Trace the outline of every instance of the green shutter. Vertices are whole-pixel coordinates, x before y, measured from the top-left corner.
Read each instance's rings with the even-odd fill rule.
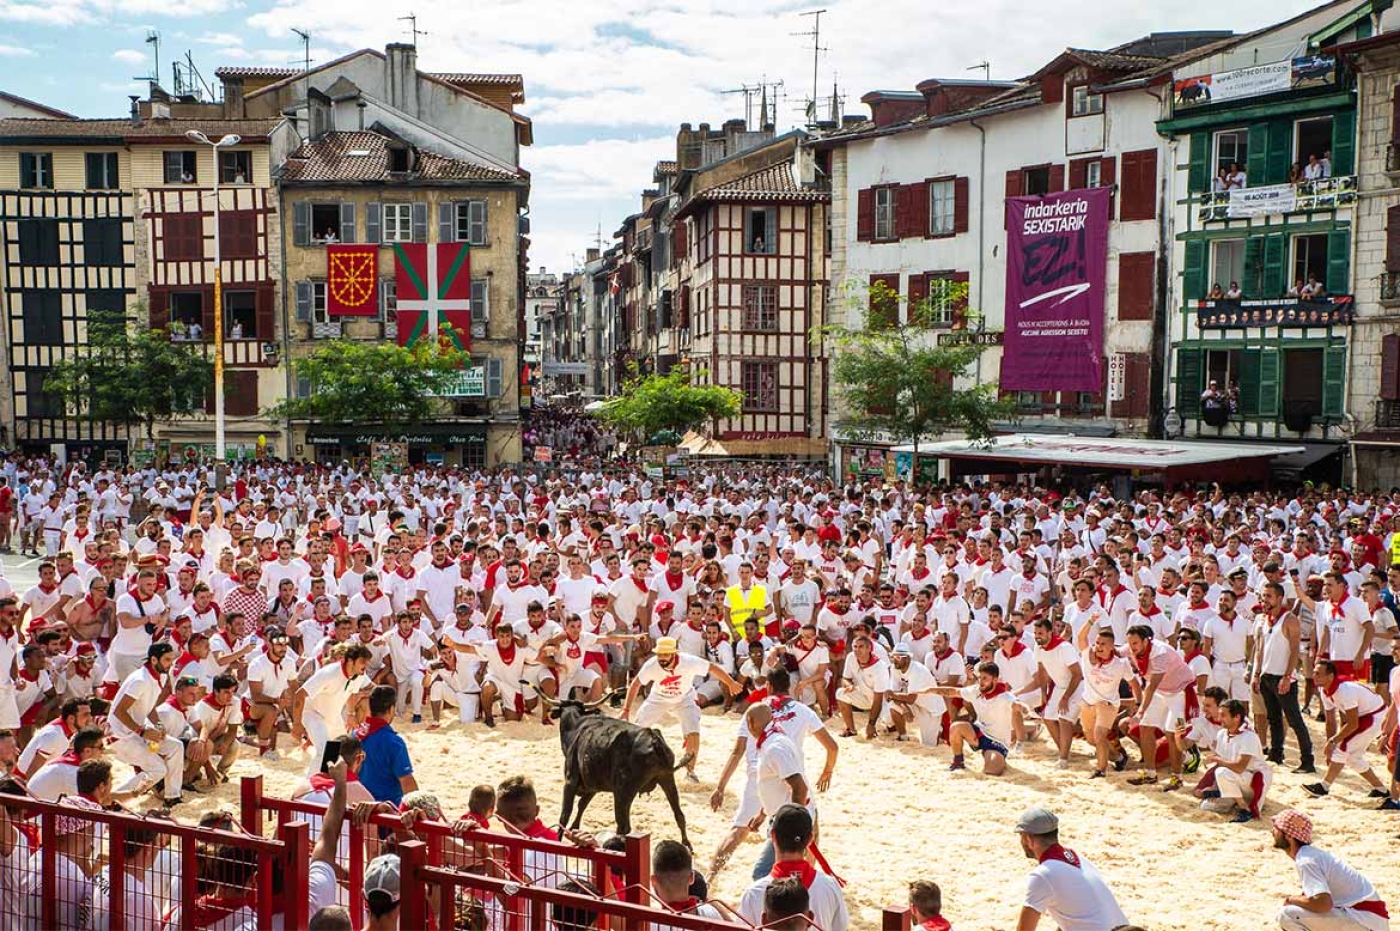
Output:
[[[1189,147],[1189,160],[1188,189],[1191,194],[1210,190],[1211,174],[1210,169],[1211,135],[1207,132],[1198,132],[1191,135]]]
[[[1242,349],[1240,353],[1240,369],[1238,377],[1240,396],[1240,413],[1247,418],[1254,418],[1259,414],[1261,350],[1257,349]]]
[[[1246,240],[1244,254],[1243,280],[1239,282],[1242,291],[1246,298],[1255,299],[1265,294],[1262,289],[1264,237],[1255,236]],[[1222,287],[1228,287],[1228,282],[1221,282]]]
[[[1354,161],[1356,126],[1356,113],[1352,110],[1336,112],[1333,117],[1333,127],[1331,169],[1333,176],[1346,176],[1355,172]]]
[[[1328,249],[1327,270],[1325,286],[1329,294],[1350,294],[1350,229],[1337,229],[1328,234]]]
[[[1343,416],[1347,366],[1347,348],[1345,343],[1325,346],[1323,365],[1323,396],[1322,413],[1324,417],[1339,418]]]
[[[1183,277],[1183,298],[1188,303],[1206,298],[1207,292],[1206,277],[1207,273],[1206,264],[1207,243],[1202,240],[1186,241]]]
[[[1280,297],[1286,292],[1288,283],[1285,279],[1285,270],[1286,238],[1285,234],[1274,234],[1265,237],[1262,276],[1259,290],[1255,296],[1264,299],[1270,299]]]
[[[1202,378],[1203,352],[1197,348],[1183,347],[1177,349],[1176,396],[1177,414],[1183,418],[1193,418],[1199,416],[1200,404],[1200,396],[1203,389]]]
[[[1248,148],[1245,167],[1248,181],[1251,185],[1261,184],[1266,174],[1266,164],[1268,153],[1268,140],[1270,124],[1261,122],[1250,126],[1248,132]]]
[[[1275,348],[1260,349],[1258,388],[1259,394],[1257,416],[1262,419],[1274,419],[1278,418],[1279,402],[1280,368],[1279,350]]]
[[[1287,182],[1292,162],[1293,130],[1293,123],[1291,119],[1275,120],[1269,126],[1269,144],[1266,170],[1260,183],[1274,184]],[[1251,176],[1249,184],[1256,183]]]

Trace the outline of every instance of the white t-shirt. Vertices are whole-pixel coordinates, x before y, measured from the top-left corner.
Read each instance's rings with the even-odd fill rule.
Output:
[[[709,673],[709,662],[703,658],[682,652],[677,654],[676,665],[669,670],[663,669],[655,657],[648,659],[635,678],[643,685],[652,685],[646,701],[678,705],[687,700],[693,700],[692,692],[695,681]]]
[[[280,663],[274,664],[267,653],[259,654],[248,666],[247,681],[250,685],[255,682],[262,683],[262,697],[270,699],[280,698],[295,678],[297,665],[295,656],[289,651]]]
[[[1066,856],[1078,858],[1078,865],[1055,859],[1043,860],[1029,875],[1024,905],[1051,918],[1060,931],[1105,931],[1129,923],[1101,876],[1091,863],[1066,850]]]
[[[786,781],[794,775],[801,775],[805,778],[805,768],[802,754],[795,743],[784,734],[781,729],[771,727],[765,735],[761,746],[757,746],[757,760],[758,796],[764,812],[770,818],[784,805],[792,802],[792,786]]]
[[[113,712],[108,719],[109,727],[113,735],[117,737],[139,736],[139,731],[134,731],[126,725],[115,711],[128,696],[134,700],[128,710],[129,717],[140,729],[149,726],[147,719],[159,700],[162,688],[161,682],[151,674],[149,665],[143,664],[122,683],[112,703]]]
[[[115,654],[144,656],[151,645],[152,637],[143,626],[124,628],[118,625],[110,647],[110,652]],[[134,616],[152,618],[166,611],[165,603],[158,594],[143,600],[136,598],[133,594],[127,593],[117,598],[116,611],[118,615],[126,614]]]
[[[842,888],[832,877],[818,871],[808,892],[809,896],[809,907],[813,915],[814,926],[822,931],[845,931],[849,926],[849,916]],[[739,906],[740,916],[757,928],[761,920],[765,893],[772,880],[770,875],[758,880],[745,891]]]
[[[1373,885],[1368,879],[1345,862],[1326,851],[1311,845],[1301,847],[1295,859],[1295,866],[1298,872],[1303,896],[1311,896],[1326,893],[1330,894],[1334,909],[1352,907],[1359,903],[1377,899],[1377,893]]]

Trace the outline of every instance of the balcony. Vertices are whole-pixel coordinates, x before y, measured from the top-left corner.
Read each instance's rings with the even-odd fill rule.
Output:
[[[1375,403],[1375,430],[1393,431],[1400,430],[1400,400],[1378,399]]]
[[[1357,198],[1357,179],[1355,174],[1321,179],[1220,191],[1204,192],[1198,196],[1198,221],[1205,223],[1263,216],[1329,210],[1355,205]]]

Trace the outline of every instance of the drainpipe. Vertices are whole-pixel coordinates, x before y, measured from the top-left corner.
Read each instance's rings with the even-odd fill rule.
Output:
[[[1170,322],[1175,308],[1169,307],[1172,259],[1174,244],[1175,177],[1178,140],[1174,135],[1168,139],[1166,163],[1163,167],[1163,177],[1159,185],[1161,200],[1159,227],[1159,244],[1155,281],[1156,303],[1161,312],[1153,315],[1149,351],[1149,395],[1163,398],[1164,402],[1149,409],[1147,436],[1161,439],[1164,435],[1164,412],[1170,408],[1168,391],[1171,356]],[[1147,94],[1157,100],[1160,114],[1164,106],[1163,97],[1147,89]]]
[[[294,384],[291,351],[291,337],[287,289],[287,249],[285,233],[285,225],[281,220],[285,215],[285,186],[278,184],[278,236],[281,257],[280,268],[281,299],[282,351],[286,398],[294,397]],[[286,441],[286,459],[290,462],[294,455],[294,439],[292,431],[292,420],[290,416],[285,419]]]
[[[984,280],[985,230],[986,176],[985,172],[986,154],[986,142],[985,129],[974,120],[969,121],[970,125],[978,130],[980,138],[979,165],[977,277],[978,332],[985,331],[985,312],[983,306]],[[979,386],[982,382],[982,353],[977,353],[975,365],[975,381]],[[914,469],[917,471],[917,460]]]

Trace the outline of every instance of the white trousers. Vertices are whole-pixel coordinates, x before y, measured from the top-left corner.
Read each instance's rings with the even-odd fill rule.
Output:
[[[164,779],[164,797],[169,800],[181,796],[185,765],[183,744],[173,737],[165,736],[156,750],[152,750],[146,740],[139,736],[126,736],[111,745],[111,752],[117,759],[143,770],[142,774],[127,783],[118,791],[129,791],[142,782],[149,784],[155,780]]]
[[[407,704],[411,705],[412,715],[421,716],[424,696],[424,675],[422,671],[415,670],[410,672],[405,676],[398,677],[398,712],[403,713]]]
[[[328,724],[320,714],[303,706],[302,717],[302,725],[312,746],[307,765],[307,776],[319,772],[326,745],[330,738]]]
[[[1283,931],[1389,931],[1390,921],[1371,913],[1349,908],[1335,908],[1325,913],[1314,913],[1293,905],[1283,906],[1278,916],[1278,924]]]
[[[466,724],[475,723],[480,703],[480,690],[466,691],[457,691],[439,678],[432,683],[430,691],[430,701],[436,703],[445,703],[459,709],[460,722]]]

